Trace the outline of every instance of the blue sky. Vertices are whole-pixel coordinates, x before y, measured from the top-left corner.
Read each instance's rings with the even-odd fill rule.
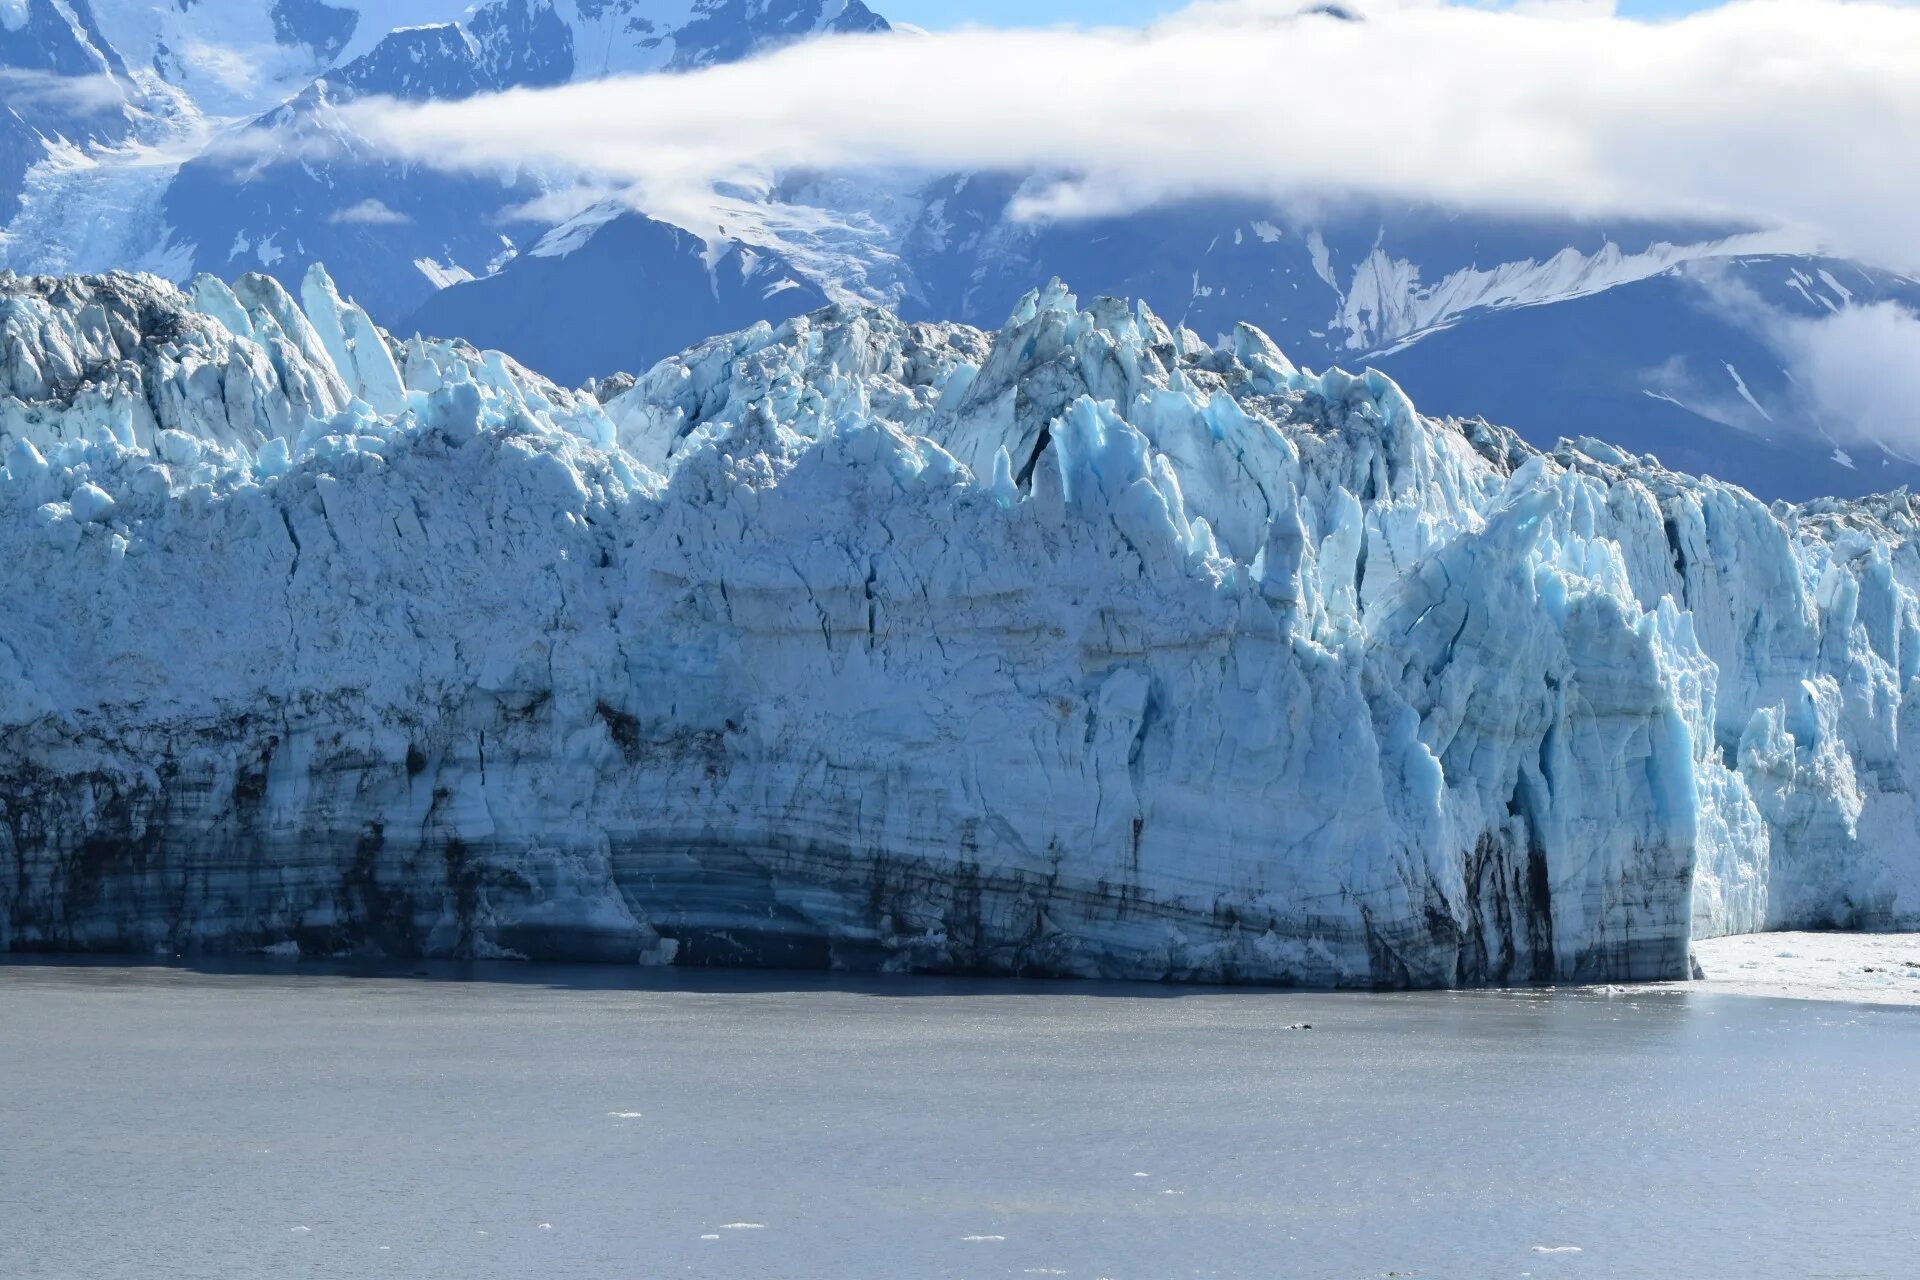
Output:
[[[1098,22],[1112,24],[1136,24],[1184,6],[1179,0],[868,0],[869,7],[889,18],[933,28],[959,25],[968,22],[994,26],[1045,25],[1060,22]],[[1617,0],[1618,12],[1632,16],[1667,16],[1709,7],[1697,0]]]

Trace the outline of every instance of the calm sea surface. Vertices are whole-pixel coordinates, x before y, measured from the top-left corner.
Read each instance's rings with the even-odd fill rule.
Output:
[[[985,982],[879,981],[518,967],[376,970],[0,965],[0,1275],[10,1280],[332,1277],[907,1280],[917,1277],[1659,1277],[1913,1277],[1920,1265],[1920,1012],[1673,992],[1353,996]]]

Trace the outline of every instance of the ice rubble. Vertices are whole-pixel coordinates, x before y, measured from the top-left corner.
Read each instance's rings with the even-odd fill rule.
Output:
[[[844,307],[707,341],[599,401],[459,342],[389,339],[316,268],[296,300],[263,275],[178,290],[147,276],[0,279],[0,586],[0,948],[264,949],[1003,971],[1369,986],[1684,976],[1691,937],[1780,927],[1906,927],[1920,918],[1920,833],[1910,689],[1920,657],[1914,505],[1908,497],[1778,508],[1586,439],[1542,456],[1499,427],[1423,419],[1384,376],[1300,370],[1250,327],[1213,344],[1109,298],[1083,308],[1058,284],[1029,296],[997,335]]]

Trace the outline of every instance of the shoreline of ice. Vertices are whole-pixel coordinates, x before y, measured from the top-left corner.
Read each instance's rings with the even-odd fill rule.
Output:
[[[1693,950],[1706,978],[1683,985],[1686,990],[1792,999],[1920,1007],[1920,933],[1881,934],[1792,932],[1742,935],[1695,941]]]

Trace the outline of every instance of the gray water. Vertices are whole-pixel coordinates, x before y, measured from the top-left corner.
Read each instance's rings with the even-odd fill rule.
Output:
[[[229,970],[0,965],[0,1275],[12,1280],[324,1277],[860,1278],[1059,1276],[1129,1280],[1178,1277],[1910,1277],[1920,1272],[1920,1013],[1679,992],[1336,995],[1036,984],[876,981],[515,967],[384,975],[285,967]]]

